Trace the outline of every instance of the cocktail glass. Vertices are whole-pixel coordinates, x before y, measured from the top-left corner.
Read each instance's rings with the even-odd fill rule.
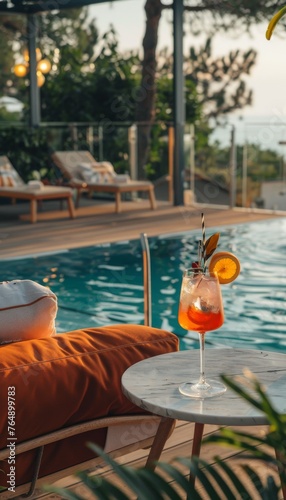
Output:
[[[214,397],[224,393],[226,390],[226,386],[216,379],[206,380],[205,371],[205,333],[220,328],[224,321],[224,314],[222,298],[220,286],[217,276],[215,274],[207,272],[200,268],[184,270],[182,281],[178,317],[178,321],[183,329],[195,331],[199,334],[200,348],[200,375],[198,381],[194,381],[186,382],[180,385],[179,390],[183,395],[199,399]]]

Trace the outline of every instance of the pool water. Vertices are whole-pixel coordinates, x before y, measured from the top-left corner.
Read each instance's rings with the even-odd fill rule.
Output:
[[[31,279],[50,287],[58,297],[59,307],[56,324],[58,333],[80,328],[120,323],[131,323],[144,324],[143,291],[142,253],[140,239],[136,240],[31,256],[25,258],[0,261],[0,271],[1,281],[17,279]],[[241,261],[241,273],[235,282],[222,286],[225,315],[225,323],[218,331],[206,333],[206,341],[214,346],[253,348],[286,352],[286,219],[279,218],[261,222],[211,228],[207,229],[207,237],[216,232],[220,232],[219,249],[234,252]],[[197,333],[184,331],[177,323],[177,310],[183,269],[190,266],[191,262],[197,258],[197,243],[201,236],[201,230],[149,238],[152,278],[152,326],[167,329],[180,336],[181,349],[198,348]]]

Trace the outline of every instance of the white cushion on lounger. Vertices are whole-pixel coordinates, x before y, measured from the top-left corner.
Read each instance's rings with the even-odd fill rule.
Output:
[[[57,312],[57,296],[47,287],[30,280],[15,280],[0,283],[0,344],[40,338],[49,337],[55,334],[55,320]]]
[[[78,171],[80,178],[89,184],[93,184],[124,183],[129,182],[130,178],[129,175],[120,174],[116,174],[112,165],[110,162],[97,162],[89,163],[80,163],[78,166]]]

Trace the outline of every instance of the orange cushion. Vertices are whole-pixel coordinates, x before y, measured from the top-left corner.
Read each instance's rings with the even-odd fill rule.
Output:
[[[121,388],[121,376],[129,366],[141,360],[155,355],[178,350],[178,338],[169,332],[149,327],[134,325],[113,325],[105,327],[79,330],[42,339],[29,340],[13,344],[0,346],[0,403],[1,407],[0,418],[0,449],[7,447],[7,424],[8,420],[7,405],[8,391],[15,390],[15,434],[18,443],[36,436],[74,424],[109,415],[119,415],[131,413],[142,413],[141,409],[132,404],[123,394]],[[97,442],[100,446],[104,445],[106,432],[94,431],[80,436],[69,438],[58,444],[52,444],[45,447],[40,473],[40,477],[92,458],[94,454],[84,445],[88,441]],[[31,478],[31,464],[35,452],[28,452],[17,457],[17,485],[22,484]],[[7,488],[7,478],[8,464],[0,463],[0,483]]]

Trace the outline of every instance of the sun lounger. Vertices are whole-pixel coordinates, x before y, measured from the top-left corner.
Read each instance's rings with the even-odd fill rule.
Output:
[[[75,218],[72,194],[73,196],[72,189],[66,187],[44,186],[40,181],[33,181],[27,184],[22,179],[14,168],[9,160],[6,156],[0,156],[0,197],[9,198],[13,200],[20,199],[30,201],[30,219],[31,223],[35,223],[37,220],[37,201],[58,199],[67,201],[70,218]]]
[[[101,192],[114,193],[115,197],[115,212],[121,212],[121,194],[128,192],[148,192],[151,209],[156,209],[156,202],[154,192],[154,187],[152,183],[147,181],[132,181],[128,175],[117,175],[111,163],[107,162],[96,162],[92,155],[87,151],[55,151],[52,156],[52,160],[62,173],[72,187],[77,189],[77,195],[76,206],[78,206],[80,197],[82,192],[88,190],[90,193],[95,192]]]
[[[152,356],[178,350],[178,339],[174,334],[154,328],[137,325],[112,325],[99,328],[85,328],[48,337],[27,340],[1,345],[0,368],[1,373],[0,396],[0,484],[5,490],[0,492],[0,498],[4,500],[22,495],[33,496],[34,489],[68,476],[79,470],[88,470],[104,463],[86,446],[89,441],[103,448],[110,456],[117,457],[152,445],[152,460],[158,460],[167,436],[160,435],[160,442],[154,438],[161,418],[148,414],[128,401],[121,390],[121,378],[125,370],[132,364]]]

